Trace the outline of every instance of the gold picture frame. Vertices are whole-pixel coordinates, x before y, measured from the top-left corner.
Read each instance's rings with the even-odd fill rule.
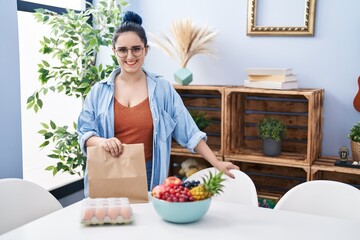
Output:
[[[314,36],[315,9],[316,4],[316,0],[305,0],[304,22],[304,26],[257,26],[256,21],[257,23],[257,8],[258,0],[248,0],[248,5],[247,28],[247,35],[252,36],[261,36],[261,35],[265,36],[269,35],[282,36]]]

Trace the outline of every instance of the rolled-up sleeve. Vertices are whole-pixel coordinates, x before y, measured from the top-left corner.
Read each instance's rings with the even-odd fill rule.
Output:
[[[90,137],[95,136],[99,136],[99,135],[94,127],[94,113],[93,108],[91,102],[91,93],[89,93],[83,104],[83,108],[78,118],[77,126],[78,138],[80,147],[83,153],[86,155],[86,142]]]
[[[181,145],[187,148],[190,152],[195,152],[195,148],[201,140],[207,141],[207,137],[205,132],[200,131],[198,127],[187,109],[184,104],[179,94],[173,88],[173,117],[176,122],[176,126],[174,130],[173,135],[174,139]]]

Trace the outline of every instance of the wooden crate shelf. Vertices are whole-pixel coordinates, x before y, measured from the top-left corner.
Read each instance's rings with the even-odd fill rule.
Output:
[[[251,162],[241,161],[231,161],[240,167],[240,170],[244,172],[249,175],[254,182],[257,189],[257,192],[263,196],[276,196],[280,197],[293,187],[301,183],[308,181],[310,174],[310,167],[306,166],[300,167],[301,166],[294,167],[277,165]]]
[[[182,85],[174,85],[174,87],[181,97],[187,109],[191,111],[196,111],[204,114],[206,118],[210,119],[210,125],[203,130],[207,135],[208,138],[207,143],[213,151],[217,156],[222,156],[223,152],[223,145],[224,119],[224,113],[223,109],[224,101],[224,86],[213,86],[191,85],[184,86]],[[172,147],[172,152],[185,153],[189,151],[182,147],[173,140]]]
[[[224,157],[241,160],[243,159],[270,163],[275,164],[280,163],[289,166],[293,164],[310,166],[313,161],[319,157],[321,153],[322,127],[323,122],[322,118],[324,91],[323,89],[272,90],[268,89],[258,89],[242,87],[225,88],[225,101],[224,106],[225,114]],[[287,134],[282,144],[282,155],[274,158],[266,157],[262,154],[262,140],[258,137],[257,124],[265,117],[270,117],[282,120],[287,127]]]
[[[287,191],[302,182],[319,179],[328,179],[348,183],[360,189],[360,169],[334,166],[336,157],[321,157],[324,89],[275,90],[246,88],[237,86],[201,86],[191,85],[187,86],[175,85],[175,89],[181,96],[186,107],[190,110],[196,110],[204,113],[211,119],[211,125],[204,130],[208,136],[208,144],[220,160],[231,161],[239,165],[241,170],[247,173],[255,183],[259,196],[271,199],[278,199]],[[262,152],[262,142],[257,136],[256,124],[267,115],[281,120],[287,125],[287,135],[283,143],[281,156],[273,157],[264,156]],[[169,175],[178,175],[182,162],[189,158],[193,158],[210,167],[209,163],[198,154],[191,153],[186,149],[173,142]]]
[[[333,165],[338,158],[334,157],[323,157],[318,159],[317,159],[311,167],[311,172],[310,176],[311,180],[332,180],[347,183],[356,187],[360,189],[360,168],[353,168],[337,166]]]

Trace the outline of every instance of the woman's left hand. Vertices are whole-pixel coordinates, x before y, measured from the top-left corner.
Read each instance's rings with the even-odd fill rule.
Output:
[[[223,161],[218,161],[214,167],[218,169],[220,171],[224,172],[224,174],[225,174],[232,178],[236,178],[235,177],[230,171],[231,169],[240,170],[240,168],[232,163],[231,162]]]

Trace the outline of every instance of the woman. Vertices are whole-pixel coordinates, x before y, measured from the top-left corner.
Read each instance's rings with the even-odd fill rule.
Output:
[[[79,140],[82,150],[86,155],[86,148],[92,146],[101,146],[113,156],[118,157],[122,151],[122,143],[130,144],[135,143],[144,143],[148,185],[149,190],[164,181],[168,175],[172,137],[180,144],[193,152],[197,152],[212,165],[231,177],[235,177],[228,171],[239,167],[229,162],[219,161],[206,143],[206,134],[199,130],[183,103],[180,97],[168,81],[155,74],[149,72],[142,68],[149,49],[145,31],[141,25],[142,21],[140,16],[132,12],[126,12],[122,23],[115,32],[112,43],[112,48],[120,67],[113,72],[108,78],[99,82],[92,87],[85,100],[78,121],[78,128]],[[85,196],[88,196],[87,170],[85,176]]]

